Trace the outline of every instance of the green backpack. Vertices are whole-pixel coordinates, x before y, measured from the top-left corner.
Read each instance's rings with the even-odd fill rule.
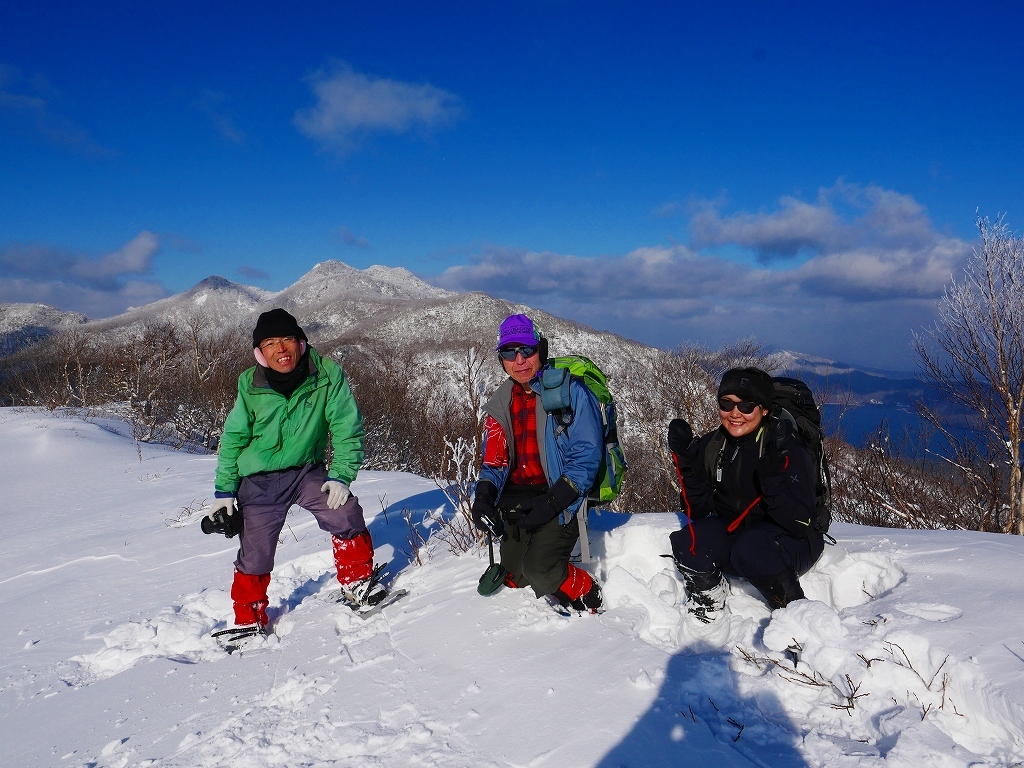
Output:
[[[604,454],[594,485],[590,490],[589,496],[591,504],[610,502],[619,495],[627,465],[617,434],[616,419],[616,408],[607,385],[607,378],[594,362],[583,356],[568,356],[549,359],[552,367],[544,369],[541,376],[542,392],[542,404],[546,412],[551,413],[556,420],[556,433],[566,430],[573,422],[569,389],[572,378],[584,384],[596,398],[601,406],[604,441]]]

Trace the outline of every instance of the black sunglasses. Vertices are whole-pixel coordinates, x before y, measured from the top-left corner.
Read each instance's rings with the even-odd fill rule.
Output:
[[[524,360],[529,358],[536,354],[538,350],[538,346],[534,345],[519,345],[500,348],[498,354],[502,360],[510,361],[514,361],[518,354],[522,356]]]
[[[735,401],[729,400],[723,397],[718,400],[719,410],[723,413],[730,413],[734,408],[738,408],[741,413],[749,415],[758,407],[758,403],[751,401]]]

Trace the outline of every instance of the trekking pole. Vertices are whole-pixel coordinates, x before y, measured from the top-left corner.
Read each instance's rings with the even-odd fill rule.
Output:
[[[579,523],[580,547],[581,562],[585,564],[590,563],[590,557],[589,538],[587,530],[587,516],[589,497],[585,495],[577,515]]]

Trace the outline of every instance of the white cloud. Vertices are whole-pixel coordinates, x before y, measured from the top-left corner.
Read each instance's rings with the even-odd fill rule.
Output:
[[[803,249],[831,250],[849,241],[850,233],[842,221],[827,203],[810,204],[785,196],[780,202],[782,207],[780,211],[771,215],[741,213],[722,219],[714,208],[708,207],[697,211],[691,218],[690,225],[695,247],[733,243],[755,250],[762,259],[783,256],[793,256]]]
[[[151,232],[143,231],[116,251],[94,258],[62,248],[49,245],[13,243],[0,250],[0,300],[16,302],[41,302],[64,309],[82,312],[92,317],[103,317],[123,311],[130,306],[138,306],[166,296],[168,292],[162,284],[154,280],[137,279],[152,272],[154,258],[160,247],[159,238]]]
[[[815,201],[807,202],[787,196],[780,199],[779,210],[771,213],[755,213],[742,212],[723,217],[718,212],[721,202],[703,204],[691,217],[691,231],[694,247],[733,244],[752,250],[763,262],[802,253],[810,255],[833,255],[868,248],[919,253],[948,244],[949,239],[938,234],[923,207],[910,196],[872,185],[860,186],[840,181],[831,187],[820,189]]]
[[[921,206],[909,196],[878,188],[837,183],[811,203],[783,197],[778,212],[721,216],[708,207],[693,213],[695,245],[737,245],[762,257],[760,267],[690,247],[647,246],[618,257],[580,257],[575,255],[490,248],[477,253],[468,264],[448,268],[431,282],[454,290],[479,290],[565,314],[594,326],[628,334],[654,343],[673,344],[684,338],[720,343],[754,334],[766,342],[843,357],[857,352],[864,359],[909,362],[909,331],[932,319],[934,304],[971,249],[966,241],[937,232]],[[780,260],[782,254],[799,259]]]
[[[403,134],[413,131],[429,131],[451,125],[461,114],[461,102],[457,96],[427,83],[417,84],[376,77],[357,72],[344,62],[335,62],[327,69],[319,70],[306,78],[318,100],[314,106],[296,111],[292,122],[302,134],[320,143],[321,147],[342,154],[352,151],[363,137],[375,133]]]

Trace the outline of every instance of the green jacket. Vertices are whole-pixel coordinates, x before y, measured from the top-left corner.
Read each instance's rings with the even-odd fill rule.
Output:
[[[309,375],[288,399],[271,388],[260,365],[249,368],[239,376],[237,399],[226,421],[220,443],[215,485],[216,492],[235,494],[243,476],[324,461],[330,433],[333,446],[333,457],[327,473],[329,478],[336,479],[348,485],[355,479],[364,457],[364,435],[362,417],[341,366],[310,348],[308,357]]]

